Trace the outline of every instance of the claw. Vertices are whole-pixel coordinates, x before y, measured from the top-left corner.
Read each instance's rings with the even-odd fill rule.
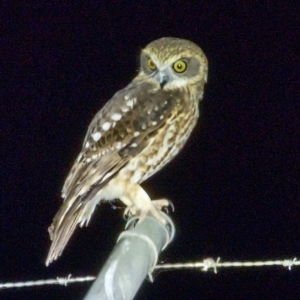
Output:
[[[127,206],[124,212],[123,216],[126,221],[129,217],[137,214],[137,208],[133,205],[131,206]]]
[[[171,207],[173,213],[175,211],[175,207],[172,201],[168,200],[167,200],[169,203],[170,208]]]
[[[175,210],[175,208],[173,202],[167,199],[164,200],[168,201],[168,205],[167,206],[163,206],[162,209],[168,214],[169,214],[169,210],[168,207],[172,208],[171,209],[171,212],[174,212]]]
[[[123,217],[126,222],[129,218],[130,211],[130,207],[126,207],[125,211],[124,209]]]
[[[129,216],[127,212],[126,213],[126,209],[123,214],[123,218],[126,222],[128,220]]]

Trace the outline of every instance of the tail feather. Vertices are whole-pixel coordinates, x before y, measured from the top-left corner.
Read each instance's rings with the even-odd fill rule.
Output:
[[[69,190],[67,195],[60,209],[55,216],[51,225],[48,229],[52,242],[46,261],[46,266],[47,266],[61,255],[64,249],[71,237],[78,223],[82,227],[83,225],[87,225],[97,205],[101,199],[101,194],[100,192],[122,167],[128,162],[129,158],[123,159],[119,157],[111,160],[105,164],[105,171],[101,177],[100,175],[95,171],[78,184],[74,184],[73,189]]]
[[[71,237],[78,223],[82,227],[83,225],[87,225],[94,211],[96,206],[101,199],[99,192],[108,182],[115,172],[115,171],[106,179],[102,183],[96,182],[94,186],[89,189],[84,195],[80,195],[75,187],[71,197],[70,198],[66,198],[61,207],[55,216],[51,225],[48,229],[50,237],[50,239],[52,242],[46,261],[46,267],[53,261],[57,259],[62,253],[64,249]]]
[[[72,208],[65,211],[66,201],[58,212],[54,219],[52,224],[48,229],[50,237],[52,242],[46,261],[46,267],[53,261],[57,259],[62,253],[65,247],[72,235],[81,217],[82,213],[84,207],[81,202],[77,201],[76,205],[73,204]]]

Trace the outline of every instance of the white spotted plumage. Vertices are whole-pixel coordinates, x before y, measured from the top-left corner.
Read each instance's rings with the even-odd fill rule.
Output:
[[[100,132],[96,132],[91,135],[91,136],[96,143],[101,137],[101,133]],[[86,145],[87,149],[89,146],[89,142],[87,142]]]

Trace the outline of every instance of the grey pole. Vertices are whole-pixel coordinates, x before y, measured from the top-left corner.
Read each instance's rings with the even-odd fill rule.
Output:
[[[132,300],[147,275],[151,273],[157,262],[158,256],[161,251],[166,248],[173,238],[175,233],[175,228],[173,222],[166,214],[162,213],[167,221],[166,226],[151,216],[147,216],[142,223],[137,223],[138,218],[134,217],[127,222],[125,229],[118,238],[117,243],[110,256],[101,270],[93,284],[83,300]]]

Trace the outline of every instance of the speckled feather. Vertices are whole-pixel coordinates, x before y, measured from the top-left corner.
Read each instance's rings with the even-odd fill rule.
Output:
[[[134,157],[139,153],[148,145],[151,134],[164,124],[170,116],[174,109],[182,110],[180,103],[180,91],[167,91],[154,89],[153,85],[146,83],[138,84],[134,82],[127,87],[115,94],[113,98],[97,113],[90,125],[83,146],[82,150],[66,180],[63,190],[63,195],[69,195],[73,194],[77,191],[81,191],[88,177],[90,181],[91,174],[98,172],[94,182],[100,183],[107,173],[111,169],[127,162],[129,157]],[[109,130],[103,130],[103,124],[110,124]],[[121,115],[120,120],[113,120],[114,115]],[[96,133],[102,137],[95,140],[93,137]],[[117,157],[118,164],[116,165],[115,157]]]

